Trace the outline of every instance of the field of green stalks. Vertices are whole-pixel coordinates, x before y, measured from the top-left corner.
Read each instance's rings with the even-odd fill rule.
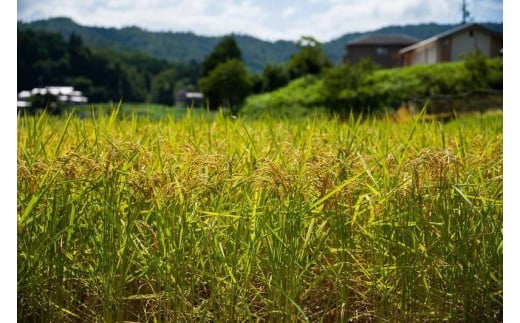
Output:
[[[456,321],[479,322],[502,321],[502,182],[502,115],[498,113],[464,117],[445,123],[412,120],[405,122],[352,117],[343,120],[319,117],[296,120],[265,119],[251,122],[222,116],[187,115],[181,119],[165,118],[153,121],[137,117],[119,117],[115,114],[83,119],[75,117],[19,116],[17,128],[17,255],[17,314],[19,322],[195,322],[246,321],[286,322],[395,322]]]

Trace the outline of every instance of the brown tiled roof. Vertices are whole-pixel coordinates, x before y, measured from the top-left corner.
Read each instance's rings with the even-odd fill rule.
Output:
[[[417,39],[409,36],[396,34],[391,35],[377,34],[367,35],[354,40],[348,43],[347,45],[410,45],[420,41]]]

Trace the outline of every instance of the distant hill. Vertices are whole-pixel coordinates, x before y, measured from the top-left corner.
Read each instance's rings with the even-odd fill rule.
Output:
[[[120,49],[134,51],[139,51],[161,59],[165,59],[171,62],[187,62],[194,60],[200,63],[219,41],[221,37],[200,36],[193,33],[171,32],[149,32],[138,27],[112,28],[81,26],[69,18],[59,17],[25,23],[18,21],[18,28],[27,28],[61,33],[66,40],[73,32],[81,36],[85,44],[93,48],[102,47],[116,50]],[[297,52],[297,48],[294,42],[288,41],[267,42],[250,36],[234,34],[235,38],[242,51],[245,63],[252,72],[260,72],[267,63],[281,64],[289,60],[291,56]],[[368,32],[349,33],[329,42],[323,44],[324,50],[332,61],[337,65],[341,60],[345,44],[354,39],[369,34],[405,34],[422,40],[457,26],[456,24],[438,24],[430,23],[426,24],[399,26],[391,26]],[[485,23],[490,28],[502,32],[503,24]]]

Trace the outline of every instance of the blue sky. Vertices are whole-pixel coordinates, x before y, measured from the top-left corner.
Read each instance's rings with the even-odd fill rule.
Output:
[[[310,35],[323,42],[337,38],[346,33],[360,31],[368,31],[386,26],[434,22],[439,23],[457,23],[461,21],[461,12],[462,0],[305,0],[298,1],[280,0],[253,1],[248,0],[66,0],[17,0],[17,20],[27,21],[60,16],[70,17],[81,25],[111,27],[137,26],[150,31],[190,31],[200,35],[223,35],[231,32],[250,35],[266,40],[296,40],[303,35]],[[502,22],[503,0],[466,0],[473,22]]]

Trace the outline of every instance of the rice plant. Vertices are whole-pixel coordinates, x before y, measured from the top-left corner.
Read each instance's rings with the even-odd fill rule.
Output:
[[[502,114],[489,114],[460,118],[445,124],[415,120],[400,122],[352,117],[346,120],[318,117],[295,120],[266,119],[253,121],[187,113],[182,119],[165,118],[154,121],[134,116],[122,117],[115,111],[110,115],[81,119],[72,114],[65,119],[46,115],[18,117],[18,320],[44,322],[101,321],[105,322],[260,321],[292,322],[349,321],[502,321]]]

